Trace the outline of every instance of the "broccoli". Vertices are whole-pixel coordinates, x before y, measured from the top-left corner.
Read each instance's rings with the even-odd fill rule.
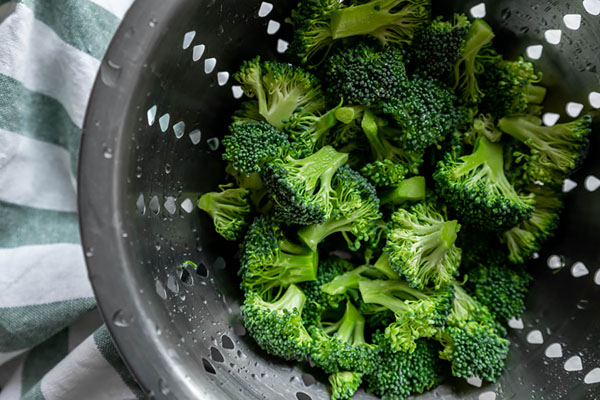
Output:
[[[438,329],[444,326],[447,317],[452,308],[453,288],[450,284],[443,289],[436,291],[429,289],[422,291],[412,288],[407,282],[391,280],[360,280],[358,284],[361,296],[364,302],[368,304],[372,303],[380,305],[392,311],[397,319],[385,329],[385,336],[393,350],[398,351],[411,352],[415,350],[417,338],[432,337],[437,333]]]
[[[308,226],[299,230],[298,235],[303,242],[311,249],[316,250],[318,245],[327,237],[338,232],[343,234],[351,250],[358,250],[361,241],[367,241],[377,234],[375,223],[381,216],[379,212],[379,200],[373,187],[366,179],[348,166],[340,168],[334,178],[333,185],[335,196],[332,201],[334,205],[332,214],[332,218],[320,224]]]
[[[505,176],[504,169],[503,145],[491,143],[486,137],[481,136],[477,140],[472,154],[457,159],[454,155],[448,153],[443,161],[438,164],[438,168],[433,175],[439,193],[455,210],[459,218],[480,228],[495,231],[502,231],[512,228],[524,220],[530,218],[534,208],[532,196],[526,196],[518,193],[514,187]]]
[[[322,321],[322,326],[309,326],[308,331],[313,339],[313,344],[310,355],[313,362],[327,373],[350,371],[361,373],[369,373],[376,368],[375,358],[378,351],[377,347],[372,344],[366,342],[364,333],[365,327],[365,319],[351,302],[347,301],[344,314],[341,319],[333,322]]]
[[[321,289],[335,278],[356,267],[350,262],[338,257],[333,256],[319,262],[316,280],[301,283],[297,285],[302,289],[306,296],[306,302],[302,316],[306,325],[319,324],[322,312],[328,308],[336,308],[347,298],[344,295],[330,294]]]
[[[362,265],[339,275],[327,283],[321,286],[321,291],[331,296],[336,296],[345,295],[349,290],[358,289],[359,281],[371,278],[375,279],[380,278],[384,278],[380,272],[369,265]]]
[[[523,265],[512,267],[505,265],[500,265],[493,263],[489,263],[486,266],[482,264],[468,272],[467,287],[470,288],[475,297],[481,304],[486,306],[495,318],[502,323],[507,323],[511,317],[519,317],[525,308],[524,301],[532,278]]]
[[[481,88],[485,95],[480,106],[480,112],[489,113],[498,118],[520,114],[526,112],[530,104],[540,105],[543,102],[546,94],[546,88],[534,84],[541,82],[541,74],[536,74],[532,63],[519,58],[517,61],[509,61],[503,60],[491,66],[487,66],[480,78]]]
[[[422,152],[429,147],[439,143],[456,129],[459,124],[466,119],[466,111],[461,108],[456,108],[454,104],[456,97],[453,91],[443,83],[435,79],[413,76],[401,89],[401,95],[383,105],[383,112],[392,118],[394,123],[399,129],[397,140],[403,149],[409,149],[414,152]]]
[[[390,228],[385,249],[389,256],[391,267],[401,275],[405,277],[412,287],[422,288],[433,282],[436,288],[440,288],[452,281],[453,277],[457,272],[462,256],[462,250],[454,245],[461,227],[456,220],[448,221],[443,211],[439,211],[430,203],[419,203],[408,209],[398,209],[391,217]]]
[[[286,155],[289,151],[291,147],[287,135],[267,123],[258,121],[246,122],[237,121],[230,125],[230,130],[231,134],[224,137],[222,142],[224,147],[223,159],[229,162],[235,170],[247,176],[260,171],[265,162],[268,162]]]
[[[281,221],[303,225],[309,225],[323,222],[330,218],[333,208],[333,193],[332,181],[338,169],[348,161],[348,154],[338,152],[330,146],[325,146],[317,152],[303,159],[296,159],[291,156],[266,164],[261,171],[261,176],[275,203],[274,213]]]
[[[329,57],[323,68],[324,82],[327,88],[328,97],[336,104],[341,99],[348,104],[368,106],[378,106],[400,95],[401,88],[407,79],[402,53],[396,46],[390,46],[380,50],[362,41],[355,46],[348,48],[341,48]]]
[[[288,64],[277,62],[260,62],[260,56],[252,60],[244,62],[239,72],[235,74],[236,80],[241,84],[245,94],[249,97],[256,98],[258,111],[264,120],[276,128],[281,129],[297,109],[302,109],[303,112],[310,113],[324,108],[324,100],[319,82],[316,77],[300,68]]]
[[[250,291],[246,293],[245,300],[241,308],[245,326],[248,332],[254,339],[260,347],[270,354],[281,357],[287,360],[301,360],[311,351],[312,339],[302,324],[301,315],[305,300],[305,296],[299,288],[294,285],[290,285],[282,296],[275,302],[264,301],[258,294]]]
[[[243,188],[234,188],[232,184],[219,186],[220,192],[212,192],[203,194],[198,202],[198,207],[210,215],[213,221],[216,231],[227,240],[233,241],[239,239],[247,230],[249,223],[249,218],[251,213],[250,198],[250,191]]]
[[[351,400],[361,384],[363,374],[357,372],[347,371],[333,373],[329,377],[329,382],[331,386],[332,393],[331,396],[331,400]]]
[[[591,130],[591,118],[588,114],[570,122],[558,124],[551,127],[542,126],[542,122],[539,118],[527,116],[506,117],[499,120],[498,125],[499,129],[523,143],[529,148],[531,153],[526,162],[525,172],[532,181],[538,181],[548,184],[562,184],[563,180],[577,167],[583,151],[587,149],[588,136]]]
[[[284,288],[293,283],[297,283],[317,280],[318,254],[298,244],[292,242],[286,237],[279,224],[269,214],[255,218],[247,233],[243,244],[240,262],[241,266],[239,273],[242,277],[242,288],[248,291],[252,291],[268,299],[276,298]]]
[[[438,358],[439,346],[436,342],[424,339],[417,340],[414,352],[397,352],[390,347],[382,333],[376,333],[373,340],[382,349],[378,358],[378,368],[372,373],[365,377],[368,390],[381,397],[391,400],[403,400],[413,393],[421,393],[434,387],[440,383],[442,371]]]
[[[471,23],[464,14],[455,14],[452,22],[443,20],[443,17],[438,17],[429,25],[422,29],[416,34],[410,49],[410,65],[414,73],[424,76],[436,78],[445,81],[449,78],[464,50],[467,37]]]
[[[484,69],[481,58],[484,53],[488,50],[492,40],[495,36],[490,26],[484,20],[477,19],[471,23],[462,54],[454,66],[454,88],[463,102],[469,105],[480,103],[483,94],[478,84],[478,75],[482,73]]]
[[[386,160],[389,160],[387,166],[390,163],[397,164],[405,168],[411,173],[417,174],[419,168],[423,161],[423,153],[411,150],[405,150],[396,146],[389,142],[385,136],[385,133],[395,129],[387,126],[385,121],[376,117],[374,113],[369,110],[365,110],[362,114],[361,126],[366,137],[370,145],[374,160],[384,163],[381,165],[386,166]],[[382,173],[388,172],[388,177],[378,177],[378,182],[384,179],[393,180],[399,176],[396,169],[387,167],[386,169],[379,168],[377,172]]]
[[[415,32],[428,21],[430,10],[430,0],[372,0],[364,3],[347,6],[337,0],[301,0],[289,19],[294,29],[294,38],[287,51],[302,63],[306,63],[318,55],[317,62],[324,60],[336,40],[362,35],[374,37],[384,45],[389,44],[401,44],[410,42]]]
[[[460,378],[476,377],[492,382],[501,374],[509,348],[509,341],[501,337],[498,333],[496,324],[487,308],[476,301],[458,284],[454,284],[454,301],[451,313],[447,319],[448,323],[446,327],[440,331],[436,337],[444,347],[440,354],[440,358],[450,361],[453,375]]]
[[[559,213],[563,205],[561,195],[551,188],[534,184],[527,187],[526,190],[533,194],[535,208],[530,219],[523,222],[518,226],[513,228],[502,234],[501,241],[506,244],[509,252],[509,260],[515,263],[521,263],[532,257],[535,252],[539,250],[542,244],[551,236],[558,226]]]
[[[473,120],[469,129],[465,133],[463,138],[466,144],[474,145],[477,139],[481,136],[485,136],[490,142],[495,143],[499,142],[502,136],[502,132],[496,127],[496,119],[490,114],[478,114]]]
[[[409,202],[416,202],[424,200],[426,195],[426,182],[424,176],[416,176],[407,179],[400,182],[392,188],[384,191],[380,193],[381,205],[401,206]]]
[[[366,164],[360,171],[361,175],[368,179],[375,187],[386,187],[395,185],[401,182],[405,178],[408,173],[407,168],[401,164],[397,164],[390,160],[386,160],[380,161],[379,160]]]

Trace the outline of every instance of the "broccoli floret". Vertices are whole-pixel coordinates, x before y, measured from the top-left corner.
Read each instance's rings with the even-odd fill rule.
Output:
[[[588,136],[591,130],[591,118],[588,114],[571,122],[558,124],[551,127],[542,126],[542,122],[539,118],[527,116],[505,117],[498,122],[498,128],[529,147],[531,154],[527,158],[524,172],[531,181],[538,181],[549,184],[562,184],[563,180],[569,176],[578,165],[582,152],[587,149]]]
[[[457,159],[453,154],[447,154],[444,160],[439,163],[437,171],[433,175],[437,189],[441,195],[455,210],[461,220],[468,222],[482,229],[497,231],[502,231],[512,228],[522,221],[531,217],[533,210],[533,198],[518,193],[505,176],[504,167],[503,148],[501,144],[491,143],[487,138],[482,136],[477,140],[472,154]]]
[[[417,174],[419,168],[423,161],[423,153],[411,150],[405,150],[394,145],[385,137],[385,133],[395,129],[387,126],[385,121],[377,118],[374,113],[369,110],[365,110],[362,114],[361,127],[369,143],[373,157],[377,161],[383,162],[385,167],[386,160],[391,163],[403,166],[411,173]]]
[[[294,28],[294,38],[288,51],[296,57],[300,62],[305,63],[318,55],[317,60],[321,61],[327,54],[336,40],[361,35],[368,35],[377,39],[383,44],[401,44],[410,42],[415,32],[429,20],[430,5],[428,0],[373,0],[359,4],[347,6],[337,0],[302,0],[292,14],[291,22]]]
[[[321,313],[328,308],[337,308],[346,298],[344,295],[330,294],[322,290],[322,287],[329,283],[335,278],[355,268],[352,262],[333,256],[319,262],[316,280],[302,283],[298,285],[306,295],[306,302],[302,316],[306,325],[320,324]]]
[[[358,250],[361,241],[367,241],[378,233],[374,222],[380,219],[379,202],[375,189],[366,179],[348,166],[340,168],[334,178],[333,186],[335,194],[333,201],[334,206],[331,219],[317,225],[313,225],[302,228],[297,234],[309,248],[316,250],[318,245],[329,236],[339,232],[343,234],[351,250]]]
[[[365,319],[351,302],[347,301],[344,314],[341,319],[333,322],[323,321],[321,326],[312,325],[308,330],[314,340],[310,355],[313,362],[327,373],[350,371],[361,373],[368,373],[377,367],[375,361],[378,349],[375,345],[366,342],[364,333],[365,327]]]
[[[301,290],[294,285],[290,285],[283,295],[275,302],[264,301],[259,295],[253,292],[246,292],[245,300],[241,308],[245,326],[248,332],[252,336],[259,346],[270,354],[281,357],[287,360],[300,360],[310,353],[312,339],[302,324],[301,315],[305,301],[305,297]]]
[[[480,107],[480,112],[489,113],[498,118],[520,114],[526,112],[530,104],[534,104],[538,105],[543,103],[547,90],[543,87],[535,84],[541,82],[541,74],[536,74],[532,63],[519,58],[517,61],[511,61],[503,60],[491,66],[486,66],[485,70],[480,78],[481,88],[485,94]]]
[[[405,178],[408,173],[408,171],[406,167],[400,164],[395,163],[390,160],[386,160],[380,161],[378,160],[365,165],[360,171],[361,175],[368,179],[375,187],[386,187],[395,185],[401,182]]]
[[[338,152],[330,146],[326,146],[317,152],[303,159],[296,159],[291,156],[266,164],[261,171],[261,176],[275,203],[274,211],[277,218],[284,222],[305,225],[320,223],[330,218],[333,208],[333,199],[335,195],[333,191],[332,180],[338,169],[348,161],[348,154]]]
[[[418,288],[423,288],[432,282],[437,289],[451,282],[461,262],[462,250],[455,245],[458,233],[461,227],[456,220],[448,221],[444,213],[439,211],[430,203],[420,203],[413,206],[408,210],[399,208],[392,216],[390,230],[388,234],[385,250],[389,255],[392,268],[407,279],[411,286]]]
[[[425,177],[421,176],[414,176],[416,177],[409,178],[400,182],[392,188],[384,191],[380,193],[381,205],[402,206],[409,202],[416,202],[424,200],[426,195],[426,184]]]
[[[231,134],[224,137],[222,142],[224,147],[223,159],[230,162],[234,169],[244,175],[248,176],[255,172],[259,172],[264,163],[281,157],[287,154],[290,149],[290,143],[286,134],[265,122],[252,121],[246,122],[237,121],[233,123],[230,127]]]
[[[467,285],[471,290],[475,297],[481,304],[485,305],[496,319],[502,323],[507,323],[511,317],[519,317],[525,309],[524,301],[532,278],[523,265],[512,267],[505,265],[499,265],[491,263],[485,265],[481,265],[468,272]]]
[[[397,352],[390,347],[382,333],[376,333],[373,340],[382,350],[379,355],[378,368],[372,373],[365,377],[368,390],[381,397],[391,400],[403,400],[413,393],[421,393],[434,387],[441,382],[441,365],[438,358],[439,346],[436,342],[423,339],[417,341],[414,352]]]
[[[482,136],[485,136],[490,142],[495,143],[499,142],[502,136],[502,132],[496,127],[496,119],[490,114],[478,114],[473,120],[469,129],[465,133],[463,138],[464,142],[470,145],[474,145],[477,139]]]
[[[440,358],[450,361],[453,375],[460,378],[476,377],[493,382],[502,373],[510,342],[499,335],[498,326],[487,308],[479,303],[473,298],[459,285],[454,283],[454,300],[452,310],[447,319],[447,326],[439,332],[437,338],[445,348],[440,353]]]
[[[212,192],[203,194],[198,202],[198,207],[210,215],[213,221],[216,231],[227,240],[233,241],[239,239],[247,230],[251,213],[250,198],[250,191],[243,188],[234,188],[232,184],[219,186],[220,192]]]
[[[329,382],[331,386],[331,400],[352,400],[353,396],[358,389],[362,382],[362,378],[363,374],[356,372],[345,371],[333,373],[329,377]]]
[[[270,124],[279,129],[286,123],[297,109],[301,109],[305,112],[309,113],[317,111],[324,107],[324,102],[319,81],[313,75],[298,67],[283,63],[266,61],[261,63],[259,56],[252,60],[244,62],[239,72],[235,73],[235,78],[242,86],[243,91],[248,97],[256,98],[257,102],[258,113]]]
[[[381,49],[365,43],[361,42],[351,48],[341,48],[329,57],[323,68],[324,81],[327,87],[327,93],[332,102],[338,103],[342,98],[346,104],[370,106],[377,106],[400,95],[401,87],[407,79],[402,53],[397,47],[391,46]]]
[[[360,294],[364,302],[368,304],[375,304],[385,307],[395,314],[396,320],[385,329],[385,336],[392,348],[396,351],[412,352],[415,348],[417,339],[425,337],[432,337],[437,333],[437,329],[443,326],[452,307],[453,289],[450,285],[438,291],[428,289],[423,291],[412,288],[407,282],[391,280],[362,280],[358,282]]]
[[[534,253],[538,251],[543,243],[549,239],[558,226],[559,213],[563,206],[562,195],[550,187],[538,185],[530,185],[525,189],[533,194],[535,208],[530,219],[523,222],[518,226],[513,228],[502,234],[501,241],[506,244],[509,252],[509,260],[515,263],[521,263],[532,257]]]
[[[465,110],[454,106],[456,97],[453,91],[443,83],[435,79],[415,76],[402,87],[400,96],[384,104],[383,112],[391,116],[395,124],[399,129],[399,134],[396,139],[403,149],[409,149],[415,152],[422,152],[430,146],[438,144],[456,129],[458,124],[465,119]]]
[[[256,218],[250,227],[243,243],[240,263],[241,267],[239,273],[242,277],[242,289],[252,291],[268,299],[276,298],[289,284],[316,280],[317,274],[318,254],[301,245],[291,242],[285,235],[278,223],[269,215]]]
[[[323,285],[321,289],[323,292],[331,296],[338,296],[345,295],[349,290],[358,289],[359,281],[371,278],[375,279],[385,277],[370,265],[363,265],[345,272],[337,276],[329,282]]]
[[[429,25],[416,34],[410,49],[410,65],[415,73],[424,76],[436,78],[444,81],[449,78],[464,50],[467,36],[469,32],[470,22],[464,14],[455,14],[452,22],[443,20],[443,17],[438,17]]]
[[[482,73],[484,69],[482,61],[479,57],[486,52],[494,36],[492,29],[486,22],[480,19],[477,19],[471,23],[462,54],[454,66],[454,88],[463,102],[470,105],[478,103],[481,99],[483,94],[478,85],[478,75]]]

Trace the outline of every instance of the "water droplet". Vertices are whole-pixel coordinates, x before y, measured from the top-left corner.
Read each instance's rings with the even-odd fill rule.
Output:
[[[521,27],[520,30],[521,34],[525,34],[529,32],[529,27],[525,26]]]
[[[142,170],[141,166],[137,166],[136,169],[136,178],[141,178],[143,174],[143,170]]]
[[[86,257],[88,257],[89,258],[94,256],[94,249],[95,248],[91,247],[87,249],[85,253]]]
[[[583,299],[582,299],[577,303],[576,307],[580,310],[584,310],[588,307],[589,303],[589,300]]]
[[[103,154],[104,158],[108,159],[112,159],[113,157],[113,150],[105,145],[103,150]]]
[[[152,18],[148,23],[148,25],[152,28],[156,27],[158,22],[157,21],[155,18]]]
[[[504,20],[506,20],[510,18],[511,16],[511,10],[508,8],[506,8],[502,10],[501,14],[501,18]]]
[[[207,143],[209,147],[212,151],[216,151],[219,147],[219,145],[220,143],[218,138],[212,138],[207,140]]]
[[[129,314],[122,310],[117,310],[114,314],[112,320],[115,326],[122,327],[128,327],[133,321],[133,315]]]
[[[100,71],[100,76],[103,83],[109,87],[113,87],[117,86],[121,73],[121,67],[117,64],[111,60],[107,60],[101,64]]]

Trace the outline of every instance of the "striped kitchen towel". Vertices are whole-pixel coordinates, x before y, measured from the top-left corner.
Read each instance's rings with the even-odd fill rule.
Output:
[[[63,400],[75,399],[100,400],[137,399],[142,395],[121,361],[95,308],[95,302],[86,271],[78,230],[75,181],[78,146],[88,98],[103,55],[122,18],[133,0],[0,0],[0,400],[30,399]]]

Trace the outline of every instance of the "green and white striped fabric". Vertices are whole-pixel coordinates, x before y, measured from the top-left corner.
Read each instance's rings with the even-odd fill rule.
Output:
[[[78,231],[75,178],[78,146],[88,98],[103,55],[119,23],[133,0],[0,0],[0,400],[30,399],[41,400],[97,399],[102,400],[134,399],[143,397],[121,361],[95,308],[95,301],[87,275]]]

